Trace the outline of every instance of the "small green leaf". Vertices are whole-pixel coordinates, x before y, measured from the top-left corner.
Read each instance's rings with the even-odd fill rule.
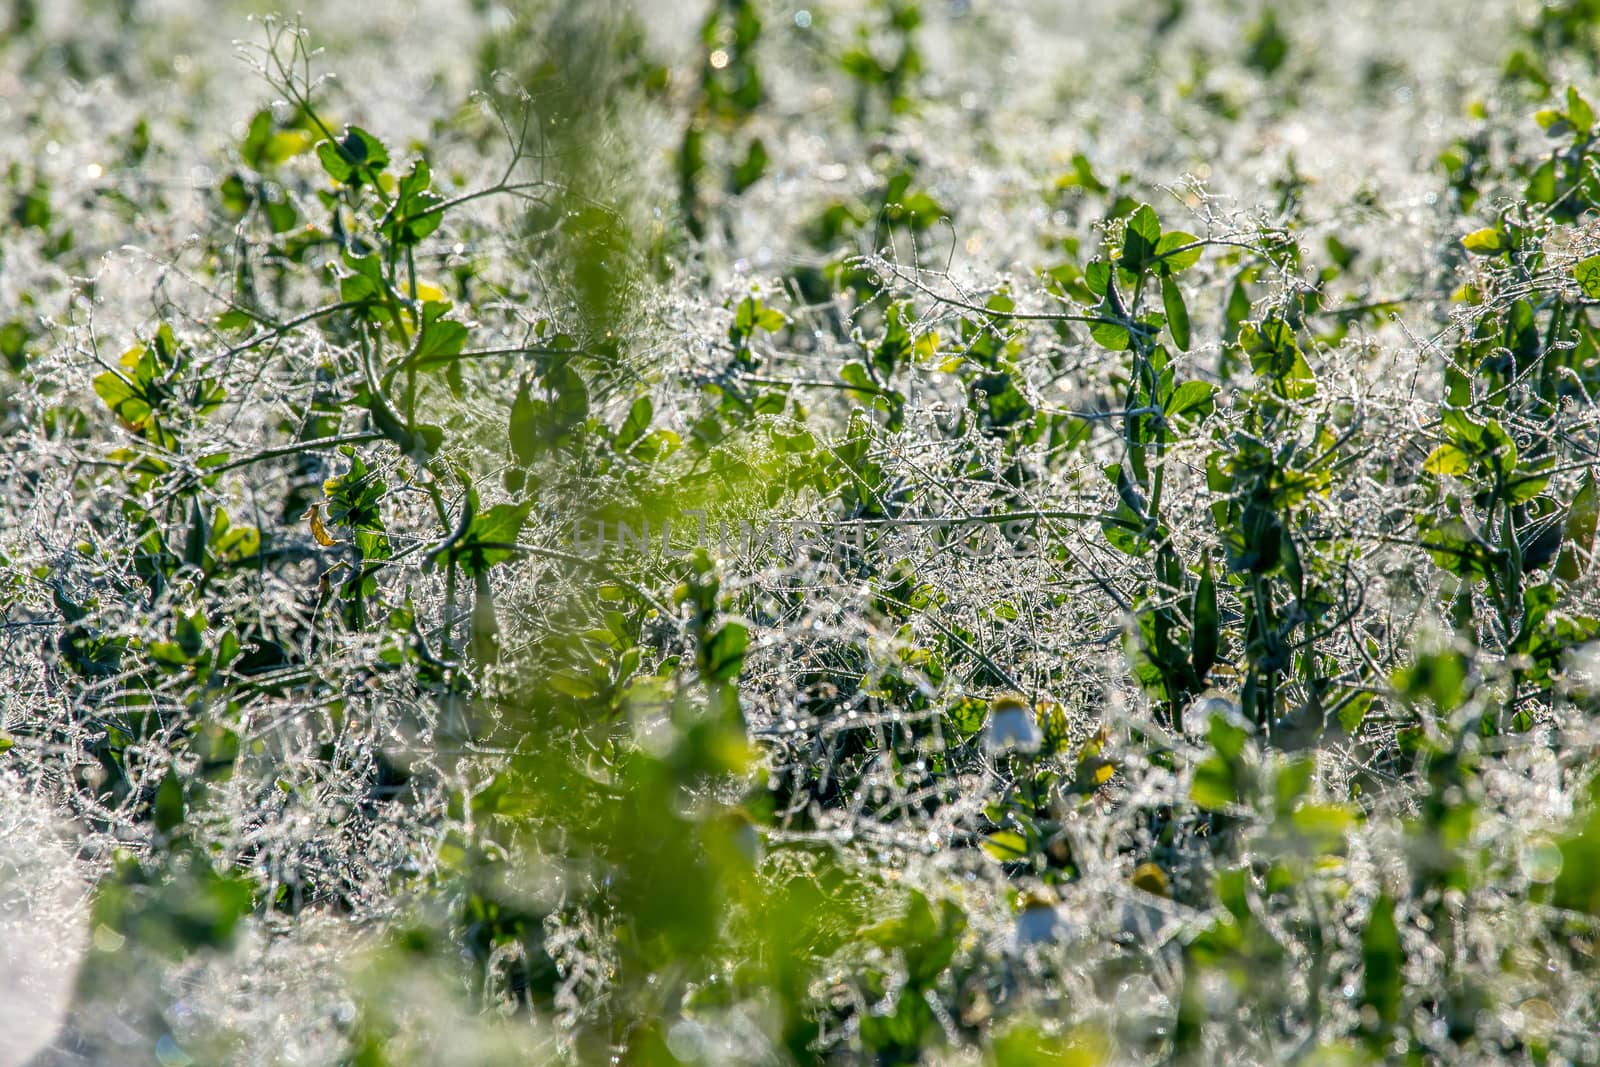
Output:
[[[849,360],[840,367],[839,376],[842,381],[853,387],[849,392],[853,399],[867,401],[879,392],[878,388],[874,385],[866,365],[861,360]]]
[[[1141,271],[1147,268],[1153,260],[1157,244],[1161,237],[1160,222],[1153,209],[1146,205],[1141,205],[1129,219],[1124,235],[1124,241],[1120,265],[1130,271]]]
[[[1339,706],[1338,719],[1341,727],[1347,736],[1353,736],[1362,724],[1375,698],[1375,694],[1371,692],[1359,692],[1353,694]]]
[[[436,230],[443,223],[444,212],[441,208],[445,200],[430,190],[431,172],[426,160],[418,159],[407,174],[399,180],[395,199],[386,217],[385,232],[396,245],[413,246]]]
[[[1197,381],[1187,381],[1178,386],[1168,399],[1164,408],[1164,413],[1168,420],[1181,423],[1197,419],[1211,412],[1214,407],[1215,386],[1207,382]]]
[[[613,447],[619,452],[628,452],[647,432],[654,414],[653,402],[649,396],[641,396],[633,402],[626,418],[613,439]]]
[[[742,194],[764,176],[768,168],[769,158],[763,140],[758,137],[751,141],[744,159],[732,170],[730,183],[732,191],[735,195]]]
[[[1471,458],[1461,448],[1449,443],[1437,446],[1425,460],[1423,466],[1424,471],[1432,474],[1459,477],[1466,475],[1471,470]]]
[[[1592,107],[1579,93],[1575,87],[1569,86],[1566,91],[1567,108],[1565,117],[1576,133],[1586,136],[1595,125],[1595,113]]]
[[[588,676],[570,669],[562,669],[552,673],[546,680],[550,688],[561,694],[579,700],[587,701],[597,695],[598,691]]]
[[[1196,766],[1191,786],[1191,799],[1200,808],[1213,811],[1222,811],[1232,806],[1236,801],[1236,786],[1232,769],[1227,761],[1218,756],[1211,756]]]
[[[545,386],[554,393],[549,412],[556,427],[561,433],[568,433],[585,423],[589,413],[589,395],[586,383],[580,374],[568,363],[562,363],[550,370],[544,377]]]
[[[1346,835],[1359,823],[1356,816],[1348,807],[1332,804],[1304,804],[1294,811],[1290,818],[1290,823],[1297,834],[1308,840],[1317,854],[1331,854],[1340,851]]]
[[[450,561],[458,563],[465,573],[476,576],[485,572],[489,567],[517,556],[515,543],[532,505],[530,501],[520,504],[498,504],[472,517],[464,534],[447,551]]]
[[[1085,285],[1095,296],[1104,297],[1109,289],[1111,274],[1110,264],[1103,260],[1094,259],[1084,269],[1083,275]]]
[[[107,371],[95,377],[92,383],[95,392],[113,413],[131,426],[138,428],[151,413],[150,407],[135,391],[129,382],[114,372]]]
[[[1230,343],[1237,338],[1243,323],[1250,315],[1252,308],[1249,296],[1242,279],[1235,281],[1225,307],[1225,322],[1224,339]]]
[[[541,425],[545,418],[548,406],[542,401],[534,400],[530,394],[528,381],[524,379],[521,383],[511,408],[508,433],[513,454],[522,466],[532,465],[540,450],[543,439]]]
[[[180,611],[175,618],[175,641],[187,660],[192,661],[198,658],[204,648],[204,631],[206,620],[202,614],[191,615]]]
[[[1181,291],[1173,279],[1169,276],[1164,275],[1161,280],[1163,305],[1169,329],[1175,343],[1180,350],[1187,352],[1190,347],[1191,339],[1189,314]]]
[[[1161,229],[1159,219],[1153,208],[1146,204],[1141,204],[1128,221],[1128,229],[1136,234],[1153,247],[1158,243],[1161,237]]]
[[[359,127],[349,126],[339,141],[326,140],[318,144],[316,151],[326,173],[335,180],[343,184],[355,186],[365,181],[371,183],[389,164],[389,155],[381,141]]]
[[[743,623],[730,621],[723,624],[705,645],[702,651],[702,674],[707,681],[722,683],[734,681],[742,671],[745,653],[749,643],[749,630]]]
[[[1163,274],[1176,274],[1196,264],[1201,257],[1203,251],[1198,238],[1191,234],[1180,231],[1172,231],[1163,235],[1157,243],[1154,250],[1158,265]]]
[[[1554,881],[1552,902],[1556,907],[1600,915],[1600,777],[1595,777],[1588,786],[1587,811],[1574,818],[1571,832],[1563,837],[1558,844],[1561,860],[1559,871]]]
[[[1600,497],[1593,471],[1589,470],[1585,476],[1584,483],[1569,505],[1565,521],[1565,540],[1555,570],[1557,576],[1568,582],[1577,581],[1593,556],[1597,522],[1600,518]]]
[[[1461,243],[1465,249],[1473,254],[1487,256],[1500,254],[1508,249],[1505,235],[1496,227],[1478,229],[1462,238]]]
[[[1283,319],[1273,316],[1257,324],[1242,324],[1239,330],[1237,342],[1247,355],[1253,371],[1272,380],[1284,397],[1291,399],[1306,399],[1316,392],[1315,375],[1294,338],[1294,330]]]
[[[1131,345],[1131,332],[1121,324],[1110,321],[1098,321],[1091,326],[1090,331],[1095,342],[1110,351],[1117,352],[1127,350]]]
[[[980,845],[981,849],[992,858],[1001,862],[1010,862],[1028,858],[1029,853],[1027,841],[1022,834],[1008,830],[1001,830],[986,837]]]
[[[1219,616],[1214,578],[1212,574],[1209,550],[1203,559],[1201,577],[1193,593],[1191,605],[1192,631],[1192,665],[1196,675],[1203,680],[1216,662],[1219,643]]]
[[[462,323],[441,317],[451,309],[451,305],[443,302],[431,301],[424,304],[420,329],[411,355],[403,366],[420,370],[428,370],[449,365],[461,354],[468,339],[468,330]]]
[[[169,769],[156,790],[152,808],[153,821],[159,831],[169,833],[183,824],[185,816],[185,802],[183,786],[175,770]]]
[[[1600,299],[1600,255],[1595,255],[1580,261],[1573,267],[1574,276],[1585,295],[1592,299]]]
[[[1395,902],[1385,893],[1374,904],[1362,936],[1363,982],[1361,1005],[1373,1009],[1379,1025],[1371,1030],[1368,1036],[1373,1048],[1388,1048],[1390,1033],[1399,1019],[1404,982],[1402,971],[1405,958],[1394,914]]]
[[[1534,122],[1550,136],[1559,136],[1572,131],[1563,112],[1557,108],[1543,108],[1534,113]]]

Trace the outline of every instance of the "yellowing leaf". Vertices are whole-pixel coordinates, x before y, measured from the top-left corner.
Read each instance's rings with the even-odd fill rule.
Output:
[[[1020,834],[1014,831],[999,831],[987,837],[981,846],[982,850],[998,861],[1006,862],[1024,858],[1029,854],[1026,839]]]
[[[1452,444],[1442,444],[1432,451],[1424,462],[1424,471],[1437,475],[1462,476],[1468,473],[1471,467],[1471,459],[1462,449]]]
[[[266,160],[273,163],[279,163],[310,151],[314,143],[312,136],[304,130],[295,129],[278,131],[270,136],[264,148],[263,155]]]
[[[1170,885],[1168,877],[1163,869],[1155,863],[1147,862],[1140,865],[1133,873],[1131,881],[1134,886],[1154,895],[1164,897],[1170,896]]]
[[[1505,236],[1496,228],[1490,227],[1474,231],[1461,239],[1461,243],[1466,250],[1476,255],[1496,255],[1506,250]]]
[[[332,547],[338,543],[329,533],[323,521],[321,513],[322,503],[313,503],[302,515],[308,522],[313,537],[321,547]]]

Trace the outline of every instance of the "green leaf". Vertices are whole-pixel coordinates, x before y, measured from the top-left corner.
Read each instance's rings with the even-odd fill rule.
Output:
[[[1455,444],[1440,444],[1428,455],[1423,465],[1424,471],[1432,474],[1459,477],[1466,475],[1470,471],[1472,463],[1470,456]]]
[[[1141,204],[1131,216],[1127,225],[1129,230],[1136,234],[1153,248],[1161,239],[1161,228],[1159,220],[1153,208],[1147,204]]]
[[[1498,553],[1464,523],[1458,520],[1450,520],[1432,525],[1425,529],[1422,544],[1436,565],[1462,578],[1485,578],[1499,565]]]
[[[1271,379],[1284,397],[1291,399],[1307,399],[1316,392],[1315,376],[1294,338],[1293,329],[1281,319],[1272,317],[1257,324],[1244,324],[1239,331],[1237,342],[1249,358],[1254,373]]]
[[[1570,583],[1578,580],[1593,555],[1597,523],[1600,518],[1600,495],[1592,469],[1586,473],[1583,484],[1569,506],[1565,520],[1565,540],[1555,571],[1557,576]]]
[[[1196,675],[1203,680],[1216,662],[1219,643],[1219,619],[1215,583],[1211,568],[1210,551],[1203,558],[1201,577],[1193,593],[1191,605],[1192,635],[1191,661]]]
[[[382,263],[376,254],[358,255],[346,252],[342,258],[348,273],[340,273],[340,300],[347,303],[364,303],[383,304],[389,290],[383,275]],[[376,308],[375,314],[385,319],[388,315],[387,308]]]
[[[528,382],[525,378],[521,383],[511,408],[508,433],[513,454],[521,465],[528,466],[533,463],[543,444],[542,425],[548,415],[548,406],[541,400],[532,399]]]
[[[1001,830],[988,836],[981,842],[980,849],[999,862],[1010,862],[1027,858],[1029,854],[1027,839],[1021,834],[1010,830]]]
[[[1296,809],[1289,818],[1289,823],[1307,851],[1314,855],[1335,855],[1344,850],[1347,835],[1358,825],[1358,819],[1351,809],[1337,804],[1305,804]]]
[[[458,357],[464,349],[469,335],[465,324],[441,317],[451,310],[451,304],[429,300],[423,307],[421,325],[412,353],[403,366],[420,370],[429,370],[448,365]]]
[[[576,429],[587,420],[589,412],[589,396],[586,381],[569,363],[562,363],[552,368],[544,377],[545,386],[555,394],[550,404],[550,414],[555,427],[564,434]]]
[[[1573,266],[1573,273],[1580,287],[1587,296],[1592,299],[1600,299],[1600,255],[1595,255],[1580,261]]]
[[[204,650],[204,639],[205,617],[200,614],[191,615],[184,612],[177,612],[174,631],[176,643],[188,660],[195,660]]]
[[[626,418],[613,439],[613,447],[619,452],[627,452],[647,433],[654,414],[654,404],[649,396],[641,396],[633,402]]]
[[[532,505],[532,501],[519,504],[499,504],[473,516],[465,532],[447,551],[448,558],[459,565],[465,573],[476,576],[485,572],[493,565],[516,557],[515,543]]]
[[[1293,812],[1297,804],[1309,791],[1312,786],[1316,767],[1313,759],[1303,757],[1288,762],[1280,768],[1273,784],[1275,812],[1280,816]]]
[[[1196,264],[1201,257],[1203,249],[1194,235],[1179,230],[1165,233],[1156,244],[1154,251],[1160,271],[1164,274],[1176,274]]]
[[[431,172],[426,160],[418,159],[407,174],[399,180],[394,201],[387,214],[384,229],[391,241],[400,246],[413,246],[435,231],[443,222],[444,212],[439,208],[445,201],[431,190]]]
[[[757,137],[751,141],[744,159],[733,170],[731,176],[732,192],[736,195],[741,194],[762,178],[768,169],[769,159],[764,143],[761,138]]]
[[[550,688],[563,695],[584,701],[594,698],[598,692],[593,681],[585,674],[569,669],[563,669],[553,672],[547,677],[546,681]]]
[[[1513,477],[1506,486],[1506,497],[1513,503],[1525,503],[1543,494],[1548,487],[1549,475],[1538,471],[1523,468],[1516,471]]]
[[[1204,760],[1196,766],[1191,786],[1191,800],[1200,808],[1213,811],[1222,811],[1234,805],[1237,795],[1236,785],[1232,768],[1227,761],[1218,756],[1212,756]]]
[[[1180,350],[1187,352],[1190,347],[1191,339],[1189,314],[1181,291],[1172,278],[1164,275],[1161,281],[1163,306],[1167,319],[1168,326],[1174,342]]]
[[[866,365],[861,360],[851,360],[841,365],[839,373],[840,379],[854,388],[847,391],[851,398],[863,402],[869,402],[879,391],[872,381]]]
[[[1559,136],[1572,131],[1566,117],[1559,108],[1541,108],[1533,114],[1535,123],[1548,134],[1552,136]]]
[[[1468,666],[1463,655],[1453,650],[1435,652],[1424,652],[1417,655],[1412,663],[1396,670],[1391,679],[1394,689],[1412,704],[1428,699],[1441,712],[1453,711],[1464,703],[1469,694]]]
[[[1547,161],[1536,169],[1530,177],[1524,195],[1530,202],[1540,204],[1550,204],[1557,199],[1557,173],[1553,159]]]
[[[1375,694],[1371,692],[1358,692],[1353,694],[1339,706],[1338,721],[1346,735],[1353,736],[1360,727],[1375,699]]]
[[[1443,421],[1457,443],[1466,449],[1476,452],[1484,439],[1485,431],[1485,424],[1475,419],[1465,408],[1455,407],[1447,407],[1443,414]]]
[[[169,769],[156,790],[152,806],[152,816],[156,828],[163,833],[170,833],[183,824],[185,816],[185,802],[183,786],[175,769]]]
[[[1161,237],[1160,222],[1153,209],[1148,205],[1141,205],[1129,219],[1124,235],[1124,241],[1120,265],[1127,270],[1138,272],[1147,268],[1153,260],[1156,247]]]
[[[389,164],[389,154],[381,141],[359,127],[348,126],[339,141],[326,140],[318,144],[316,151],[326,173],[336,181],[347,185],[358,186],[364,181],[371,183]]]
[[[1569,86],[1566,91],[1567,108],[1565,117],[1576,133],[1586,136],[1595,125],[1595,113],[1592,107],[1579,93],[1575,87]]]
[[[730,621],[723,624],[703,647],[701,667],[702,675],[708,682],[723,683],[734,681],[742,671],[745,653],[749,643],[749,629],[738,621]]]
[[[1225,339],[1230,343],[1237,338],[1243,323],[1250,315],[1252,308],[1249,296],[1242,279],[1236,280],[1230,291],[1225,310]]]
[[[392,551],[387,539],[379,504],[386,491],[386,486],[382,479],[371,473],[358,455],[351,460],[351,469],[343,475],[328,479],[324,484],[324,491],[329,500],[329,520],[351,529],[353,543],[363,561],[391,558]]]
[[[1572,830],[1559,843],[1562,865],[1554,882],[1552,903],[1557,907],[1585,912],[1590,915],[1600,915],[1600,776],[1589,783],[1587,811],[1576,817]]]
[[[92,382],[93,389],[111,411],[128,424],[136,428],[140,427],[151,414],[151,408],[127,381],[115,372],[107,371],[95,377]]]
[[[1390,1032],[1399,1020],[1404,981],[1402,969],[1405,958],[1394,915],[1395,901],[1385,893],[1374,904],[1362,936],[1363,980],[1361,1006],[1372,1008],[1380,1024],[1367,1035],[1375,1049],[1388,1047]]]
[[[1490,227],[1477,230],[1460,239],[1463,247],[1473,254],[1487,256],[1499,254],[1507,250],[1509,246],[1504,233],[1497,228]]]
[[[1108,292],[1111,275],[1111,265],[1104,260],[1094,259],[1084,269],[1083,275],[1085,285],[1095,296],[1104,297]]]
[[[631,450],[631,455],[643,462],[654,462],[674,453],[681,445],[681,437],[672,430],[661,429],[646,434]]]
[[[1131,345],[1131,333],[1126,327],[1115,322],[1101,321],[1091,325],[1090,332],[1095,342],[1111,352],[1126,351]]]
[[[1213,411],[1215,388],[1211,383],[1199,381],[1187,381],[1178,386],[1172,393],[1165,404],[1164,413],[1168,420],[1176,422],[1185,422],[1200,418]]]

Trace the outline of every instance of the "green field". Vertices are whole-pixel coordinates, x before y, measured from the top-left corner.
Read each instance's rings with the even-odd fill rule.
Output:
[[[638,1065],[1600,1064],[1600,116],[1600,2],[1212,0],[371,0],[280,16],[247,0],[0,1],[0,1065]]]

